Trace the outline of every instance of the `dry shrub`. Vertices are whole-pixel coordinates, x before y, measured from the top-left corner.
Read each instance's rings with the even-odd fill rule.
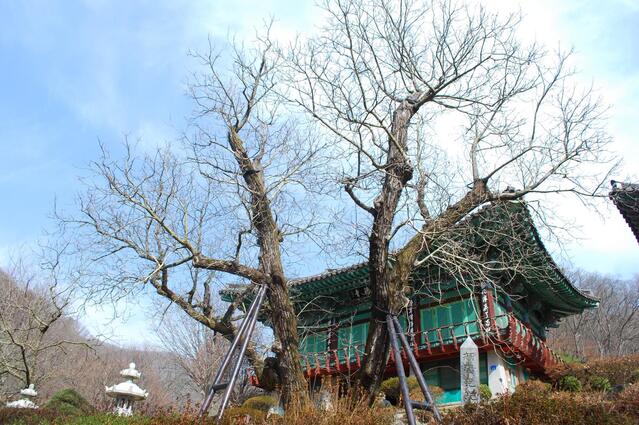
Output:
[[[639,423],[639,382],[627,385],[623,391],[618,394],[615,400],[615,405],[618,411],[623,412],[634,417]]]
[[[518,388],[518,392],[520,389],[524,389],[528,391],[537,393],[542,394],[549,394],[552,390],[551,385],[542,381],[535,379],[533,379],[521,384]]]
[[[559,381],[564,377],[570,375],[570,376],[583,377],[587,376],[587,365],[584,363],[565,363],[561,364],[558,364],[548,369],[547,372],[548,377],[555,387]]]
[[[424,401],[425,399],[420,387],[418,386],[410,390],[410,396],[412,400],[420,401]],[[436,400],[445,393],[441,387],[430,385],[428,387],[432,397]]]
[[[366,398],[350,394],[342,397],[338,397],[336,392],[332,392],[333,396],[331,401],[332,407],[326,410],[323,410],[310,404],[302,407],[289,407],[286,411],[284,417],[271,417],[265,423],[271,425],[384,425],[389,425],[393,423],[394,408],[386,408],[374,406],[369,408]]]
[[[243,402],[242,407],[260,410],[260,411],[267,412],[270,408],[278,405],[278,401],[273,397],[266,395],[260,395],[258,396],[250,397]]]
[[[639,381],[639,355],[633,355],[617,358],[604,358],[590,361],[586,363],[580,363],[562,364],[552,369],[549,373],[550,379],[556,384],[565,376],[572,375],[579,379],[583,384],[587,385],[587,390],[597,390],[596,388],[592,388],[588,385],[594,377],[606,378],[611,385],[624,385]]]
[[[252,424],[263,423],[266,417],[266,413],[264,411],[253,408],[245,407],[231,407],[225,411],[224,416],[221,421],[221,425],[229,425]]]
[[[445,417],[445,423],[453,425],[472,425],[480,423],[484,425],[509,425],[518,424],[553,425],[598,425],[603,424],[628,425],[637,423],[638,417],[633,415],[629,412],[620,412],[615,403],[606,399],[599,393],[583,393],[551,392],[543,383],[533,381],[520,385],[512,396],[505,396],[491,402],[449,411]]]
[[[593,361],[587,363],[590,372],[595,375],[607,378],[612,385],[623,385],[639,381],[639,374],[635,373],[639,370],[639,355],[633,355],[624,357],[616,358],[601,359]]]

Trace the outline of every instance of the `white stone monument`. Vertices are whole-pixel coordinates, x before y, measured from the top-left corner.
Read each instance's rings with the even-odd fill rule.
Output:
[[[479,358],[478,348],[471,338],[469,336],[460,347],[460,366],[461,388],[462,402],[463,404],[480,402],[480,381]]]
[[[141,374],[136,368],[135,363],[130,363],[128,368],[120,371],[120,375],[128,379],[124,382],[110,387],[105,387],[107,395],[116,399],[114,412],[120,416],[131,416],[133,413],[133,402],[147,399],[148,392],[142,389],[132,381],[140,378]]]
[[[20,392],[23,397],[22,399],[8,403],[6,406],[10,408],[28,408],[37,409],[38,407],[32,400],[38,395],[34,388],[34,384],[30,384],[28,388],[21,390]]]

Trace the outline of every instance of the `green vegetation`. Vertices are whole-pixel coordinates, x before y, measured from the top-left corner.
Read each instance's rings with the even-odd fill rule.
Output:
[[[582,389],[582,384],[580,380],[576,377],[571,375],[566,375],[561,378],[558,382],[558,389],[563,391],[574,392],[580,392]]]
[[[492,392],[487,384],[480,384],[480,397],[482,401],[486,401],[490,400],[492,396]]]
[[[79,416],[91,414],[95,412],[95,408],[85,399],[73,389],[65,389],[59,391],[53,395],[51,399],[46,403],[44,407],[58,413],[58,414],[68,416]]]
[[[267,412],[271,407],[279,405],[278,404],[277,400],[273,397],[265,395],[256,396],[246,399],[242,405],[242,407],[251,409],[255,409],[260,411]]]
[[[599,376],[592,376],[589,381],[590,388],[596,391],[609,391],[612,387],[608,378]]]
[[[400,397],[400,391],[399,378],[393,377],[383,381],[380,386],[380,391],[384,393],[389,401],[394,402],[398,402]],[[409,390],[412,394],[413,390],[420,388],[416,378],[413,376],[407,378],[407,384]]]

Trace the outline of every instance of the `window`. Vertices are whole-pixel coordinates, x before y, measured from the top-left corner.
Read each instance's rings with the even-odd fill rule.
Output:
[[[346,324],[342,325],[338,330],[338,354],[340,361],[344,361],[345,351],[343,348],[348,347],[348,356],[351,361],[355,360],[355,348],[360,355],[361,356],[363,354],[368,332],[368,322],[350,326]]]
[[[319,352],[323,352],[327,350],[327,332],[315,332],[313,333],[309,333],[303,337],[300,346],[300,350],[302,354],[315,353]]]
[[[442,340],[446,343],[450,343],[452,339],[450,328],[452,328],[456,338],[464,338],[467,334],[472,335],[477,334],[479,330],[478,325],[476,322],[477,318],[476,310],[473,299],[471,298],[442,305],[426,308],[420,311],[421,327],[423,333],[422,340],[422,344],[426,344],[426,337],[431,345],[439,343],[439,337],[436,328],[441,328]]]

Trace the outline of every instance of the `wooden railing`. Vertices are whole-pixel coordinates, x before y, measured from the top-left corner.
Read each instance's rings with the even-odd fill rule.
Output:
[[[498,315],[491,320],[489,330],[482,326],[479,319],[452,324],[407,334],[417,358],[424,358],[442,351],[453,349],[458,350],[461,344],[467,337],[471,337],[482,345],[496,344],[505,344],[523,356],[545,368],[551,364],[561,362],[558,356],[552,352],[545,342],[535,334],[530,327],[519,320],[511,313]],[[356,344],[322,352],[302,354],[302,362],[308,375],[347,372],[356,370],[361,366],[364,350],[364,344]],[[392,352],[388,363],[394,363]]]
[[[499,346],[523,358],[527,363],[544,369],[551,365],[561,362],[560,358],[553,352],[542,339],[535,335],[531,328],[519,320],[511,313],[491,317],[488,328],[482,325],[481,319],[477,319],[406,334],[416,358],[421,360],[456,352],[467,337],[471,337],[480,347]],[[320,352],[301,354],[301,361],[307,377],[336,374],[351,374],[361,367],[364,354],[364,344],[354,344],[347,346]],[[394,365],[395,360],[392,351],[389,360],[389,366]],[[253,382],[258,380],[254,372],[249,372]],[[406,353],[402,349],[402,359],[406,360]]]
[[[508,314],[508,342],[520,353],[526,357],[539,364],[544,369],[552,365],[563,363],[558,355],[552,351],[544,341],[533,333],[532,329],[522,322],[512,314]]]

